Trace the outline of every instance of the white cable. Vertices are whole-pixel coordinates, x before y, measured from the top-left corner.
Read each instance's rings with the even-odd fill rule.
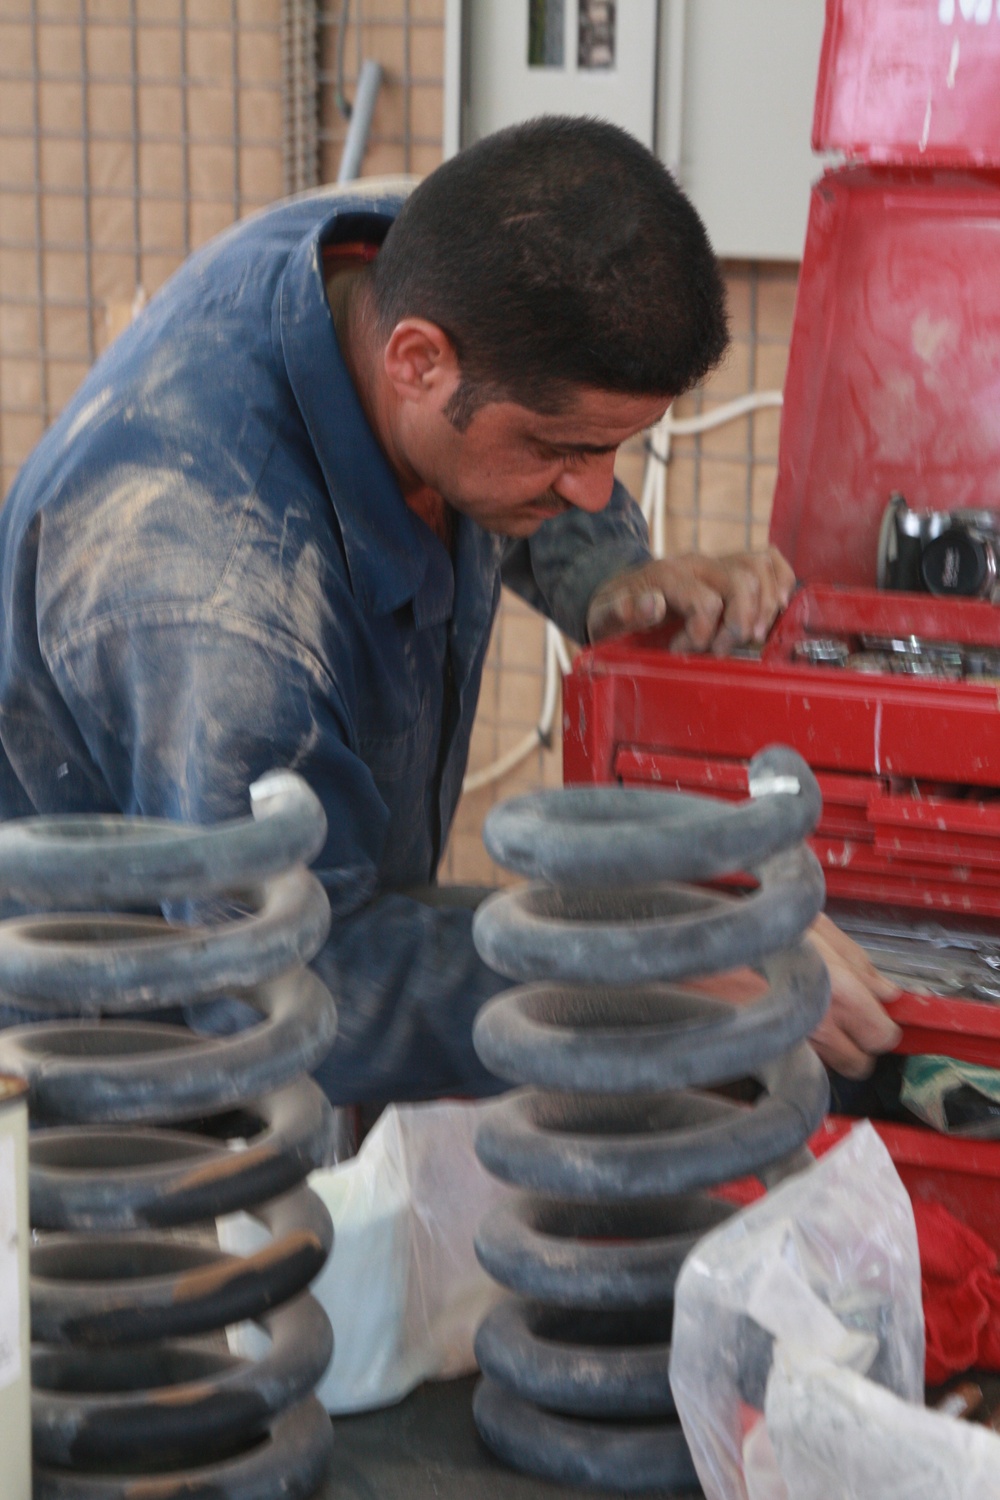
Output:
[[[539,745],[547,749],[550,745],[562,674],[570,671],[571,661],[560,631],[550,622],[545,623],[545,661],[542,704],[538,724],[506,754],[478,772],[467,775],[463,783],[463,793],[474,792],[492,784],[501,779],[525,760]]]
[[[462,790],[463,794],[477,791],[501,779],[528,757],[543,742],[537,725],[506,754],[482,770],[466,776],[463,782]]]
[[[783,393],[777,389],[750,393],[690,418],[675,419],[670,416],[669,411],[658,426],[674,436],[699,434],[713,429],[762,408],[779,407],[783,406]]]
[[[783,406],[782,391],[768,390],[749,393],[691,418],[672,418],[670,407],[659,423],[651,430],[648,441],[649,450],[644,477],[642,509],[649,528],[653,557],[660,558],[666,556],[666,477],[671,455],[671,439],[676,436],[697,435],[741,418],[756,410]]]
[[[750,393],[692,418],[673,419],[669,410],[649,434],[649,454],[644,473],[641,508],[651,535],[653,557],[665,556],[666,472],[671,457],[671,437],[693,435],[714,429],[758,409],[781,406],[783,399],[781,391],[771,390]],[[550,748],[561,677],[570,671],[571,661],[562,635],[550,621],[545,627],[545,658],[542,701],[538,724],[508,752],[486,767],[464,777],[463,794],[476,791],[500,781],[540,747]]]

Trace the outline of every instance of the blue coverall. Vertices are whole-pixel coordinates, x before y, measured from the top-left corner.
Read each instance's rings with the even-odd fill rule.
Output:
[[[432,881],[460,792],[485,656],[503,579],[579,641],[592,592],[604,579],[649,557],[644,523],[635,504],[618,485],[606,510],[594,516],[575,511],[548,521],[529,542],[508,542],[458,515],[452,554],[409,508],[363,414],[338,345],[323,285],[322,247],[335,242],[381,242],[402,200],[356,189],[324,191],[278,205],[234,227],[189,259],[100,360],[26,463],[0,515],[0,816],[109,811],[210,823],[248,813],[248,784],[272,766],[292,767],[309,781],[326,807],[330,835],[316,866],[334,910],[331,936],[314,963],[339,1003],[340,1036],[317,1076],[334,1102],[484,1092],[494,1085],[472,1052],[471,1025],[479,1006],[506,983],[474,954],[469,911],[435,909],[399,892]]]

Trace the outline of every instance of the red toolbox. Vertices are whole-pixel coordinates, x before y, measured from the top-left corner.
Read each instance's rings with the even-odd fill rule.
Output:
[[[880,531],[889,497],[900,492],[915,510],[977,509],[1000,518],[1000,12],[993,0],[829,0],[813,133],[816,150],[840,149],[852,159],[821,177],[813,189],[786,383],[771,537],[794,567],[801,586],[756,660],[672,654],[669,628],[580,653],[564,686],[564,781],[612,782],[746,796],[746,763],[763,745],[783,741],[803,754],[820,780],[825,809],[812,844],[825,869],[829,897],[874,911],[909,912],[912,924],[959,921],[973,948],[978,935],[1000,947],[1000,604],[876,589]],[[910,1192],[938,1198],[1000,1247],[1000,1144],[961,1141],[895,1125],[884,1129]],[[908,994],[895,1007],[907,1053],[939,1052],[1000,1068],[1000,1007],[928,994]],[[892,645],[915,636],[926,668],[896,672]]]

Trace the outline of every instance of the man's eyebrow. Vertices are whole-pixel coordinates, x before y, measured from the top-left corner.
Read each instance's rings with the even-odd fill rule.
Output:
[[[606,445],[566,442],[561,442],[554,440],[540,439],[541,445],[550,450],[564,454],[576,453],[598,455],[604,455],[616,452],[620,444],[615,443]]]

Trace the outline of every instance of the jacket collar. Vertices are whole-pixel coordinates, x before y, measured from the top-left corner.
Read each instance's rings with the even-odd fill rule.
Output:
[[[279,315],[281,345],[289,380],[323,472],[344,542],[352,589],[361,606],[374,615],[392,612],[417,596],[428,566],[426,529],[408,508],[394,474],[367,421],[338,344],[325,291],[321,255],[323,245],[336,241],[382,239],[403,202],[399,196],[346,201],[294,248],[281,279]]]

